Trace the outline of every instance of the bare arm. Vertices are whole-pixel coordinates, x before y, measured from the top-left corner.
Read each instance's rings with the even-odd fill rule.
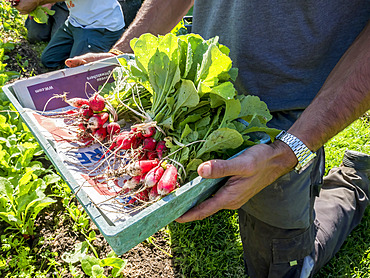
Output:
[[[133,38],[138,37],[142,34],[147,33],[151,33],[155,35],[161,34],[165,34],[171,31],[193,5],[194,0],[145,0],[134,20],[129,27],[124,33],[123,35],[112,48],[119,50],[124,53],[132,53],[129,43]],[[65,63],[68,67],[74,67],[102,59],[115,56],[110,53],[88,53],[83,55],[67,59]]]
[[[124,33],[120,40],[112,47],[126,53],[130,53],[132,51],[129,45],[130,40],[144,33],[151,33],[155,35],[161,34],[165,34],[171,31],[176,25],[186,14],[193,4],[195,0],[161,0],[163,1],[155,0],[145,0],[133,22],[128,29]]]
[[[315,151],[370,108],[370,23],[366,27],[334,68],[316,97],[293,126],[288,131],[299,138],[311,149]],[[238,209],[252,197],[295,166],[297,162],[295,155],[285,143],[278,140],[268,145],[263,144],[254,146],[246,150],[243,154],[232,160],[216,160],[205,162],[199,166],[198,173],[205,178],[216,178],[226,176],[231,176],[227,183],[212,197],[186,213],[176,221],[185,222],[204,219],[222,209]]]
[[[300,138],[311,150],[316,150],[360,116],[370,108],[370,21],[367,26],[347,51],[330,74],[317,96],[304,112],[299,120],[290,128],[289,132]]]
[[[21,0],[17,6],[14,7],[22,14],[28,14],[38,7],[38,6],[51,3],[61,2],[64,0]]]

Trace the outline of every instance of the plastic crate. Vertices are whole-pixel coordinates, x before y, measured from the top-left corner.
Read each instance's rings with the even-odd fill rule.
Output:
[[[117,255],[123,254],[179,217],[191,208],[204,200],[216,191],[223,184],[224,178],[214,179],[203,179],[199,177],[182,186],[167,196],[119,224],[114,223],[107,217],[105,213],[93,204],[88,196],[83,190],[79,190],[79,186],[73,174],[68,170],[51,143],[43,136],[42,131],[32,120],[27,112],[27,108],[35,109],[38,104],[33,104],[29,102],[27,106],[24,103],[30,100],[25,100],[20,101],[20,99],[30,92],[22,91],[33,89],[42,83],[43,88],[50,83],[52,88],[54,84],[61,83],[66,89],[69,86],[75,86],[75,82],[60,82],[64,78],[77,78],[79,76],[84,78],[96,75],[96,71],[103,71],[119,63],[115,58],[109,59],[72,69],[66,69],[33,77],[25,80],[21,80],[9,85],[3,87],[4,92],[20,114],[22,118],[36,138],[45,152],[67,184],[76,195],[76,197]],[[262,144],[269,141],[268,135],[256,134]],[[133,57],[124,57],[130,59]]]

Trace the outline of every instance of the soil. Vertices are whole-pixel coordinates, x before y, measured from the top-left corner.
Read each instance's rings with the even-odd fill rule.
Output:
[[[18,79],[22,78],[26,78],[40,74],[45,73],[49,70],[42,66],[40,59],[36,51],[35,52],[35,47],[28,43],[28,41],[24,39],[21,39],[20,43],[15,45],[15,48],[10,52],[6,54],[10,57],[6,61],[7,66],[5,67],[10,71],[14,71],[20,73],[20,77]],[[15,81],[13,79],[11,82]]]
[[[61,263],[60,271],[66,268],[66,264],[62,259],[63,253],[73,251],[76,243],[82,242],[86,240],[84,236],[73,229],[73,220],[69,217],[65,217],[66,212],[60,199],[59,201],[48,208],[48,209],[40,213],[35,224],[36,228],[35,232],[37,236],[33,240],[29,240],[30,246],[39,253],[44,249],[57,253],[56,262]],[[153,235],[155,243],[157,247],[144,241],[123,255],[118,258],[127,259],[127,264],[124,270],[124,277],[129,278],[144,278],[148,277],[155,278],[173,278],[182,276],[176,274],[176,269],[173,257],[171,257],[171,249],[165,238],[169,236],[160,231]],[[96,238],[92,243],[98,254],[101,259],[106,257],[112,250],[96,226],[91,221],[91,229],[96,232]],[[66,278],[73,277],[70,273],[65,273],[61,276]],[[75,266],[80,273],[83,273],[78,263]],[[41,265],[42,258],[35,263]],[[105,274],[108,275],[108,267]],[[82,206],[78,207],[82,210]]]
[[[35,232],[36,236],[32,239],[28,240],[29,245],[36,254],[41,254],[48,250],[56,254],[55,261],[61,265],[58,268],[59,272],[68,269],[68,265],[62,260],[62,254],[66,252],[70,252],[74,250],[75,244],[86,240],[84,236],[79,232],[73,229],[73,221],[67,214],[60,198],[58,201],[39,213],[35,223]],[[173,254],[169,245],[168,234],[162,231],[160,231],[153,235],[156,246],[145,241],[141,243],[119,258],[127,259],[127,264],[124,270],[125,277],[130,278],[142,278],[146,277],[155,278],[174,278],[181,277],[175,263]],[[35,50],[35,46],[29,44],[26,40],[22,40],[11,52],[6,54],[10,57],[6,61],[8,70],[18,72],[22,75],[17,79],[26,78],[48,72],[48,70],[41,65],[39,55]],[[92,243],[98,254],[100,259],[106,258],[108,253],[113,251],[97,228],[91,224],[96,233],[96,239]],[[39,270],[43,264],[45,269],[44,257],[38,256],[34,266]],[[68,272],[64,271],[61,277],[74,277]],[[0,223],[0,233],[5,229]],[[82,271],[76,263],[76,267],[82,275]],[[50,277],[55,276],[51,272]]]

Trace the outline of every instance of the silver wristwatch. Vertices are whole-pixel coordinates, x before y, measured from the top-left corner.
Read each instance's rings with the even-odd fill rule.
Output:
[[[278,134],[274,139],[279,140],[287,144],[292,150],[296,156],[298,160],[298,164],[295,166],[295,170],[298,174],[305,170],[309,165],[311,165],[314,160],[316,156],[316,154],[309,149],[303,142],[293,135],[288,133],[284,130]]]

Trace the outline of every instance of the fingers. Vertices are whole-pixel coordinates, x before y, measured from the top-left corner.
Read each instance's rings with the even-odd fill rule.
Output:
[[[252,158],[246,157],[244,154],[233,159],[227,160],[213,160],[207,161],[201,164],[198,168],[198,174],[204,178],[217,178],[229,176],[240,175],[247,175],[251,172],[253,165]]]
[[[184,223],[203,219],[214,214],[220,210],[224,208],[222,208],[223,201],[218,199],[221,199],[215,195],[215,196],[211,198],[206,200],[197,206],[191,209],[177,219],[175,221],[179,223]]]
[[[67,66],[71,68],[83,65],[88,63],[115,56],[114,54],[108,53],[89,53],[82,55],[67,59],[65,62],[66,66]]]
[[[249,187],[245,178],[237,178],[231,177],[224,186],[219,189],[212,197],[204,201],[195,207],[191,209],[174,221],[182,223],[199,220],[201,220],[214,214],[223,209],[237,209],[241,207],[250,197],[242,192]]]
[[[71,68],[83,65],[87,63],[86,60],[76,57],[74,58],[70,58],[65,61],[65,65],[70,68]]]

